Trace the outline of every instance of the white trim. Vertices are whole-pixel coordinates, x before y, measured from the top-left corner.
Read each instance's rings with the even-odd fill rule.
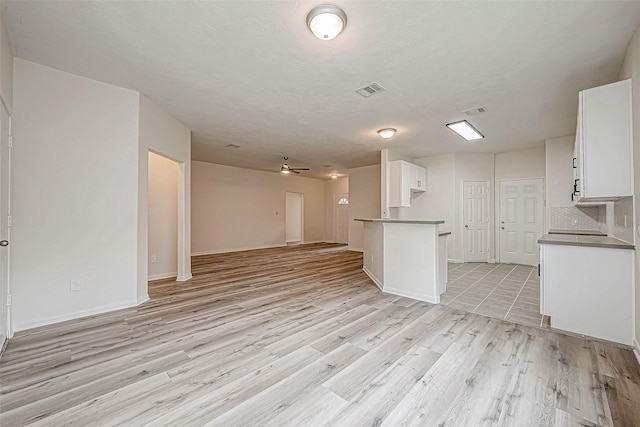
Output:
[[[149,294],[146,294],[138,298],[137,303],[137,305],[140,305],[145,302],[149,300],[150,299],[148,295]]]
[[[246,251],[251,250],[264,249],[282,247],[288,246],[284,243],[281,244],[254,246],[235,248],[223,249],[208,251],[192,252],[191,256],[195,256],[212,255],[226,253]]]
[[[383,290],[383,286],[373,274],[365,267],[363,267],[363,270],[368,277],[373,281],[380,290]]]
[[[634,338],[633,341],[633,345],[634,347],[633,352],[639,365],[640,365],[640,344],[637,339]]]
[[[496,259],[489,259],[488,263],[494,264],[496,263]]]
[[[177,277],[177,272],[171,272],[169,273],[162,273],[148,276],[148,281],[150,281],[164,279],[175,277]]]
[[[56,316],[48,318],[42,318],[21,323],[16,323],[14,329],[16,331],[21,331],[33,328],[52,324],[81,318],[105,313],[117,310],[134,307],[139,305],[137,300],[129,300],[131,301],[122,302],[108,305],[92,309],[79,311],[60,316]]]
[[[331,242],[327,242],[324,240],[317,240],[313,241],[305,241],[301,243],[304,244],[310,244],[327,243],[333,243]]]
[[[434,304],[439,304],[440,300],[439,296],[433,298],[424,294],[418,293],[390,287],[386,287],[385,289],[382,289],[383,292],[399,296],[406,297],[416,300],[427,302]]]
[[[449,258],[448,261],[450,263],[452,263],[461,264],[465,262],[461,259],[459,259]]]
[[[181,282],[187,281],[191,279],[193,277],[192,274],[189,274],[185,276],[180,276],[176,277],[176,281]]]
[[[348,246],[347,250],[359,252],[364,252],[364,249],[362,248],[357,248],[350,246]]]

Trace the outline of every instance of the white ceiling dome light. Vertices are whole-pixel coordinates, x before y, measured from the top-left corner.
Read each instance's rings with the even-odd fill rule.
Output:
[[[325,4],[314,7],[307,16],[307,25],[313,34],[321,40],[331,40],[340,34],[346,25],[347,19],[345,12],[340,8],[334,5]]]
[[[394,136],[397,131],[396,129],[392,128],[385,128],[377,131],[377,132],[381,137],[385,139],[389,139]]]

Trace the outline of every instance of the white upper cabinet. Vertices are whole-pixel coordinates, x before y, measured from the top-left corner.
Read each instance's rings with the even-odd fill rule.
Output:
[[[389,207],[411,207],[411,191],[424,192],[426,189],[426,174],[425,169],[419,166],[402,160],[389,162],[389,187],[388,191],[389,197]]]
[[[633,171],[631,93],[631,80],[623,81],[582,91],[579,95],[578,127],[576,133],[576,145],[575,154],[577,158],[575,168],[574,192],[577,203],[602,202],[633,195]]]

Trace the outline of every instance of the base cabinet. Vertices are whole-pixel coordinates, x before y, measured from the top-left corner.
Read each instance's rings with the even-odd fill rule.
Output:
[[[628,345],[632,345],[634,266],[634,250],[565,245],[543,244],[541,252],[541,309],[543,314],[551,316],[551,327],[558,329]]]

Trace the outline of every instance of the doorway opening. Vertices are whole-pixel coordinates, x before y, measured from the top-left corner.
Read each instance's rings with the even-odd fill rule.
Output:
[[[285,211],[286,233],[286,244],[292,244],[301,243],[303,240],[303,194],[300,193],[286,192],[286,207]]]
[[[178,163],[161,155],[149,151],[148,156],[148,257],[147,262],[148,280],[156,280],[174,277],[178,276],[178,195],[180,168]]]
[[[349,193],[343,193],[341,194],[334,194],[333,201],[333,223],[334,227],[333,234],[333,239],[334,243],[348,244],[349,212]]]
[[[543,187],[544,183],[542,178],[534,179],[506,180],[499,182],[499,209],[500,213],[499,236],[499,244],[500,262],[536,266],[539,261],[539,247],[537,240],[543,235]]]

